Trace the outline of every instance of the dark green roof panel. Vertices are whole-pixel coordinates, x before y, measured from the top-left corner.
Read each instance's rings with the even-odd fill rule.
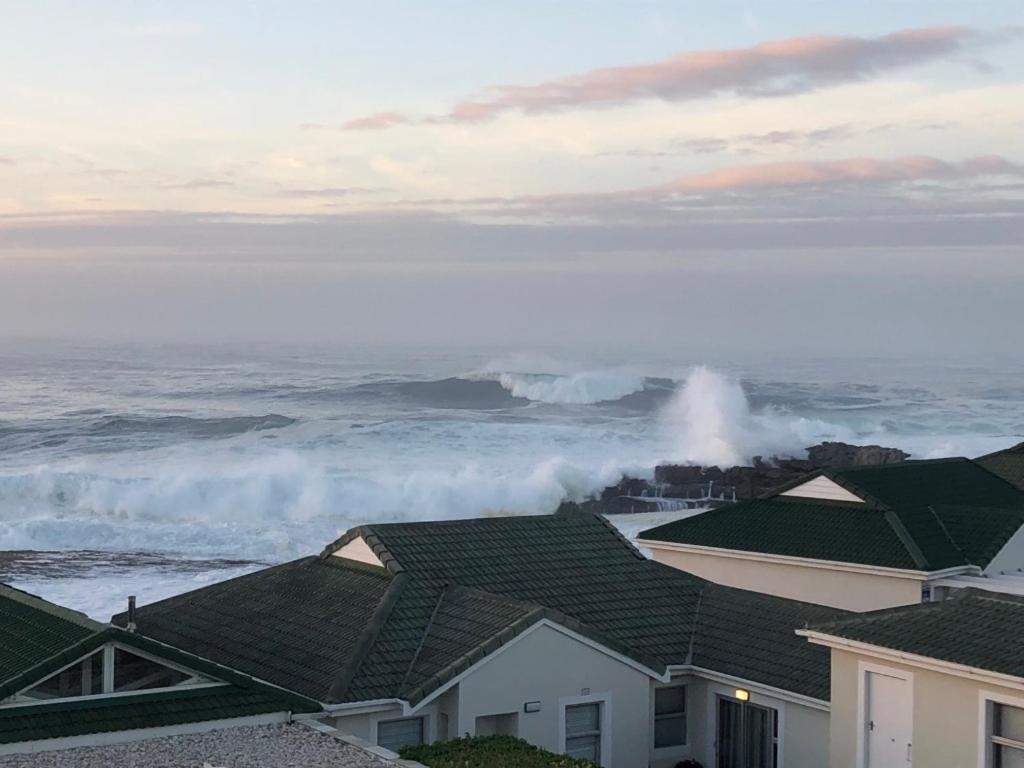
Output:
[[[288,702],[267,689],[249,689],[226,685],[214,687],[117,697],[83,698],[72,701],[0,709],[0,744],[69,737],[100,733],[170,726],[196,722],[247,717],[289,710]]]
[[[92,621],[82,614],[60,607],[29,594],[5,585],[0,585],[0,682],[19,675],[102,630],[104,625]]]
[[[1024,678],[1024,647],[1021,642],[1024,631],[1024,597],[966,588],[945,601],[890,609],[852,616],[835,622],[811,626],[818,632],[889,649]]]

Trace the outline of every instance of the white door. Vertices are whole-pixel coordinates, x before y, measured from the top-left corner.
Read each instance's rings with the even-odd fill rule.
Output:
[[[906,768],[912,764],[912,720],[911,683],[907,680],[873,672],[867,672],[865,682],[865,768]]]

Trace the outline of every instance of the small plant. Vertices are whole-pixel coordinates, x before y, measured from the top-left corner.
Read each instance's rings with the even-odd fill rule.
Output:
[[[467,737],[426,745],[405,747],[400,750],[400,758],[417,761],[431,768],[600,768],[592,762],[554,753],[539,748],[521,739],[503,735],[481,737]]]

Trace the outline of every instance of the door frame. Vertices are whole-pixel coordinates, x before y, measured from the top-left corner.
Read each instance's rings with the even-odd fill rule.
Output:
[[[862,660],[858,662],[857,681],[857,717],[856,764],[857,768],[867,768],[867,742],[866,735],[868,699],[866,681],[869,674],[877,674],[903,680],[907,685],[907,695],[910,714],[910,742],[913,746],[914,694],[914,673],[906,669],[892,667]]]
[[[777,751],[776,768],[783,768],[784,764],[783,745],[783,710],[779,704],[761,699],[756,701],[752,697],[746,701],[738,701],[733,694],[725,692],[714,692],[713,698],[713,717],[711,721],[713,728],[713,747],[711,751],[714,765],[718,765],[720,745],[720,734],[721,702],[725,701],[736,704],[745,713],[741,716],[746,717],[745,712],[748,707],[767,710],[774,726],[777,730],[777,736],[769,735],[769,748],[774,744]]]

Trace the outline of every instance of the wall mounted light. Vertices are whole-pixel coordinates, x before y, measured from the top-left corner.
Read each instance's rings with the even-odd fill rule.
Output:
[[[535,713],[541,711],[541,701],[532,701],[524,703],[524,713]]]
[[[749,701],[750,696],[750,692],[745,689],[735,689],[734,693],[734,697],[741,702],[745,702]]]

